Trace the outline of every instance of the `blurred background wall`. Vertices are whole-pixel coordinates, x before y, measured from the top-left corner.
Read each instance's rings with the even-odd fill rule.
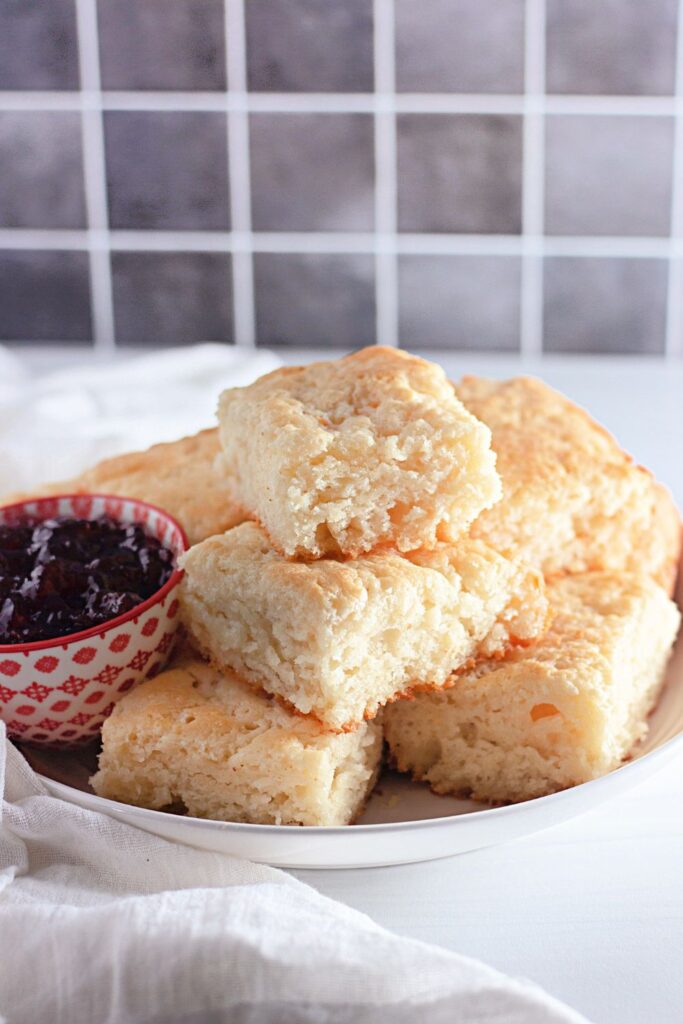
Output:
[[[0,338],[4,341],[113,348],[218,340],[245,345],[358,346],[376,341],[410,347],[494,351],[683,354],[683,61],[678,44],[678,0],[98,0],[0,0]]]

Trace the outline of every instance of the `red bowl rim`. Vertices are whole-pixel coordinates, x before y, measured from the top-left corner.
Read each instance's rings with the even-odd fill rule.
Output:
[[[184,574],[182,569],[176,567],[164,586],[143,602],[121,615],[80,632],[41,641],[35,641],[24,644],[0,644],[0,654],[25,653],[50,648],[65,647],[73,643],[96,636],[102,636],[111,629],[138,618],[153,605],[159,603],[179,582]],[[135,498],[101,493],[80,492],[29,498],[9,504],[0,506],[0,513],[10,509],[25,507],[29,503],[39,504],[43,502],[87,497],[108,500],[126,501],[159,514],[178,530],[185,552],[189,547],[189,542],[185,531],[179,522],[163,508]]]

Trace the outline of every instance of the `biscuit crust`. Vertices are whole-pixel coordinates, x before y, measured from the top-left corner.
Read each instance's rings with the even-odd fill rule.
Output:
[[[679,611],[663,590],[644,574],[597,572],[557,578],[547,586],[555,616],[547,633],[530,650],[514,650],[505,661],[483,659],[468,670],[452,677],[450,688],[391,704],[384,712],[385,735],[393,763],[442,794],[471,794],[475,799],[499,804],[534,798],[596,778],[617,767],[647,730],[647,716],[659,693],[668,657],[680,623]]]
[[[247,387],[224,391],[218,408],[221,442],[235,500],[266,529],[274,546],[288,556],[315,558],[328,554],[355,556],[386,544],[405,552],[459,537],[481,511],[497,501],[501,492],[488,429],[467,412],[439,367],[397,349],[372,347],[339,360],[276,370]]]
[[[481,514],[472,527],[472,534],[505,553],[518,556],[541,569],[546,576],[609,569],[647,572],[671,594],[674,586],[681,548],[681,519],[667,491],[620,449],[613,437],[582,409],[537,379],[521,377],[501,382],[466,376],[454,389],[466,406],[491,428],[504,495],[499,503]]]
[[[500,555],[481,542],[468,540],[402,556],[388,549],[345,561],[329,558],[311,562],[289,561],[273,548],[265,531],[249,522],[193,547],[180,561],[186,572],[180,591],[183,620],[191,638],[203,655],[284,699],[301,713],[314,715],[331,730],[350,729],[402,691],[422,684],[443,685],[451,672],[472,657],[507,652],[513,645],[532,642],[546,627],[548,607],[543,580],[538,572]]]
[[[241,682],[232,672],[219,672],[195,658],[186,660],[124,695],[103,725],[99,770],[91,780],[94,790],[101,796],[155,809],[182,803],[192,816],[264,824],[311,825],[341,825],[350,823],[361,812],[378,773],[382,751],[381,723],[366,723],[352,734],[326,734],[315,721],[288,714],[277,702]]]
[[[231,496],[220,462],[221,455],[217,428],[212,428],[174,442],[157,444],[144,451],[124,454],[106,459],[71,480],[47,484],[32,492],[3,498],[2,505],[33,497],[72,493],[104,493],[146,501],[165,509],[184,527],[191,545],[241,522],[246,518]]]

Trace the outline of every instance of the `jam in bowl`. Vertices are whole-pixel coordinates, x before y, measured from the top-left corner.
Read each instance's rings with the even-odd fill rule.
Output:
[[[178,624],[177,588],[183,573],[176,568],[177,558],[188,546],[181,526],[164,511],[140,501],[103,495],[79,495],[37,499],[0,508],[0,716],[12,738],[55,746],[72,745],[93,738],[116,700],[139,682],[159,672],[170,655]]]

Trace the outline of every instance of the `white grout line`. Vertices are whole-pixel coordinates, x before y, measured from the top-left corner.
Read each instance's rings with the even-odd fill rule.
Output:
[[[671,116],[681,109],[681,99],[673,96],[620,96],[556,95],[551,94],[538,96],[532,103],[532,108],[551,116],[572,115],[601,116]]]
[[[86,250],[92,242],[95,248],[109,247],[114,251],[243,252],[251,246],[255,252],[278,253],[371,253],[437,255],[494,255],[521,256],[526,253],[549,257],[666,259],[671,253],[683,260],[683,236],[670,241],[667,237],[568,236],[433,234],[410,233],[388,234],[329,232],[255,232],[119,230],[0,229],[0,249],[59,250]]]
[[[69,92],[44,92],[38,91],[24,92],[0,91],[0,111],[48,111],[52,110],[63,111],[74,111],[79,112],[83,109],[82,92],[77,91]]]
[[[400,112],[428,113],[523,114],[528,112],[553,116],[575,115],[594,116],[660,116],[673,115],[683,104],[673,97],[545,95],[543,82],[538,92],[522,94],[396,94],[396,109]],[[539,43],[545,46],[539,30],[544,25],[532,25],[527,18],[526,35],[533,37],[527,40],[533,48],[532,58],[536,64],[543,54],[538,48]]]
[[[231,101],[228,93],[223,91],[197,92],[110,91],[102,93],[102,102],[105,109],[121,111],[181,111],[224,112],[230,108]],[[226,55],[228,49],[226,40]],[[225,20],[227,23],[227,11]]]
[[[88,248],[89,236],[88,230],[24,229],[0,228],[0,249],[7,250],[19,249],[24,250],[84,250]]]
[[[544,116],[538,104],[545,87],[545,0],[526,0],[525,9],[525,109],[523,122],[522,199],[522,252],[520,318],[520,346],[522,355],[526,357],[538,356],[543,350],[543,256],[536,241],[543,235],[544,213]]]
[[[547,236],[530,236],[527,240],[527,247],[530,252],[546,256],[617,258],[660,259],[668,257],[670,242],[667,237],[567,236]]]
[[[107,110],[214,111],[247,110],[251,112],[317,112],[332,113],[375,112],[376,96],[372,93],[247,93],[242,96],[218,91],[208,92],[100,91],[85,89],[81,92],[0,91],[0,110],[79,110],[90,107]],[[400,113],[523,114],[527,111],[551,116],[574,115],[597,116],[672,116],[683,109],[683,96],[610,96],[441,93],[397,93],[393,98],[394,109]]]
[[[399,344],[398,329],[398,263],[396,251],[397,213],[397,166],[395,96],[395,65],[394,0],[374,0],[374,54],[375,76],[374,114],[375,164],[375,233],[373,241],[375,260],[376,337],[377,344],[395,346]]]
[[[672,183],[670,233],[670,245],[668,271],[666,329],[665,354],[670,357],[683,355],[683,262],[680,257],[683,238],[683,147],[683,114],[680,109],[674,124],[674,141],[672,165]],[[676,62],[676,95],[679,102],[683,97],[683,0],[679,0],[678,11]]]
[[[76,6],[80,75],[83,88],[81,112],[85,195],[89,231],[86,236],[89,254],[91,303],[95,349],[103,355],[111,353],[115,347],[115,342],[112,283],[108,234],[108,215],[103,123],[102,111],[98,101],[100,85],[99,51],[96,0],[76,0]]]
[[[266,93],[250,92],[247,97],[247,102],[250,112],[276,112],[352,113],[357,112],[373,113],[375,107],[375,93]],[[376,48],[377,33],[375,30],[375,50]]]
[[[247,91],[247,80],[244,0],[225,0],[225,44],[230,105],[227,117],[228,139],[228,157],[232,236],[232,269],[234,340],[237,345],[252,347],[256,344],[254,281],[251,230],[251,206],[249,129],[246,99]]]

